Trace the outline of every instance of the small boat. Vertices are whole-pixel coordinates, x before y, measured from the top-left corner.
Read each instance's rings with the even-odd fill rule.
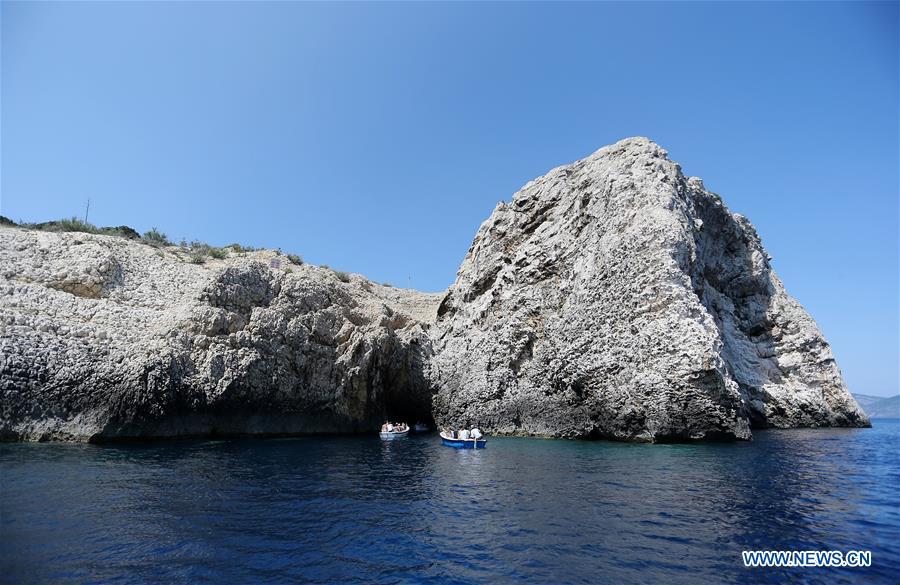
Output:
[[[395,425],[392,430],[386,431],[380,431],[380,438],[388,440],[402,438],[407,437],[410,431],[409,427],[405,423],[401,425]]]
[[[430,426],[424,423],[416,423],[414,426],[414,431],[417,433],[425,433],[431,431]]]
[[[400,431],[384,431],[380,432],[380,438],[388,440],[402,438],[407,437],[409,433],[408,427],[406,430]]]
[[[486,438],[482,436],[481,438],[477,439],[472,438],[466,439],[452,438],[447,432],[443,431],[440,434],[442,444],[445,446],[461,449],[484,449],[486,446]]]

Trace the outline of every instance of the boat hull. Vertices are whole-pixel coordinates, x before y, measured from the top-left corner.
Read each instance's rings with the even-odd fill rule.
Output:
[[[410,431],[408,430],[401,432],[380,432],[380,438],[384,440],[392,440],[407,437]]]
[[[477,440],[471,439],[466,440],[460,439],[455,439],[444,437],[442,434],[441,439],[443,445],[446,446],[458,449],[482,449],[486,448],[486,439],[482,438]]]

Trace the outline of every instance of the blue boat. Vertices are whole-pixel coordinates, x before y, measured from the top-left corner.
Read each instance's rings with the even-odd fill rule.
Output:
[[[465,439],[453,438],[445,432],[441,431],[440,435],[442,444],[445,446],[461,449],[484,449],[486,446],[486,438],[483,437],[478,439]]]

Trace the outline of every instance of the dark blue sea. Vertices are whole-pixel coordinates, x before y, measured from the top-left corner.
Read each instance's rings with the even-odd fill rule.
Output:
[[[0,583],[513,583],[727,583],[731,582],[896,583],[900,577],[900,421],[879,420],[872,429],[758,431],[750,444],[644,445],[492,437],[485,451],[457,451],[440,445],[436,434],[383,443],[376,437],[345,437],[174,442],[130,445],[0,444]],[[746,550],[871,550],[871,568],[744,569],[740,552]]]

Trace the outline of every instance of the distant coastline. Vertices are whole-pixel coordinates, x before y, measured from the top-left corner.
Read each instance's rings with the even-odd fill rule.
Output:
[[[854,393],[853,395],[857,402],[870,419],[893,419],[900,418],[900,394],[886,397]]]

